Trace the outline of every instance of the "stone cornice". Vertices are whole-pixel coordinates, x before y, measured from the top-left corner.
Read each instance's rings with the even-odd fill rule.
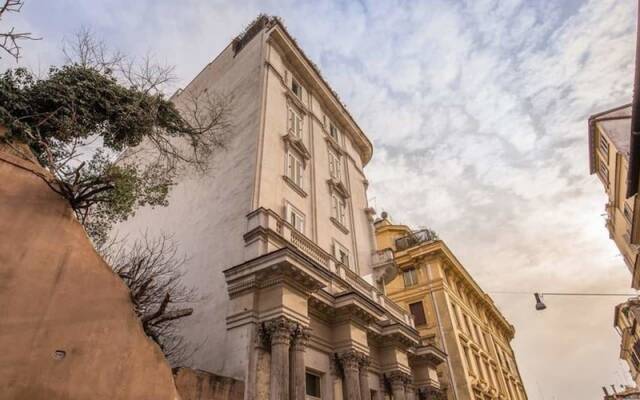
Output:
[[[367,164],[371,158],[373,150],[373,146],[369,140],[331,88],[321,75],[315,66],[306,56],[286,30],[278,20],[268,32],[268,43],[277,45],[275,47],[282,52],[285,58],[295,68],[297,75],[301,77],[313,89],[314,93],[319,94],[319,101],[325,105],[334,115],[340,119],[339,123],[349,128],[342,130],[351,137],[359,152],[362,160],[363,165]]]

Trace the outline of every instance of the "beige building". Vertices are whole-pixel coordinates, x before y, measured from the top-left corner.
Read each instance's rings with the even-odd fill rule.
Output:
[[[620,351],[620,358],[628,364],[630,373],[637,386],[640,384],[640,328],[638,325],[640,321],[640,298],[633,298],[625,302],[616,306],[614,316],[614,327],[621,336]]]
[[[495,399],[516,400],[526,400],[527,396],[518,369],[514,353],[510,345],[515,333],[514,328],[503,316],[490,298],[478,285],[441,239],[430,230],[413,231],[404,225],[393,225],[383,212],[383,218],[375,222],[378,248],[392,250],[399,270],[399,275],[385,282],[386,295],[412,313],[415,323],[423,342],[443,349],[448,355],[448,361],[438,367],[438,374],[443,388],[449,400]]]
[[[627,187],[627,174],[629,165],[631,105],[625,105],[589,117],[589,140],[590,172],[597,175],[604,187],[608,197],[608,201],[605,206],[607,217],[606,224],[610,237],[616,244],[626,265],[632,274],[632,287],[640,290],[640,272],[638,256],[638,240],[633,237],[638,235],[634,229],[634,221],[640,219],[640,213],[635,211],[637,196],[626,199]]]
[[[316,68],[276,18],[259,17],[173,98],[178,106],[190,95],[208,91],[231,93],[234,98],[233,135],[227,149],[215,156],[206,176],[187,176],[172,190],[169,207],[140,210],[133,219],[119,227],[120,234],[134,236],[145,231],[170,233],[190,259],[185,265],[185,284],[194,287],[204,300],[194,305],[194,315],[185,319],[183,333],[194,350],[192,367],[245,381],[245,399],[348,399],[352,400],[433,398],[440,388],[436,368],[447,356],[436,345],[422,342],[410,314],[390,300],[375,285],[377,278],[394,274],[395,266],[391,251],[376,251],[373,212],[366,202],[367,179],[362,170],[373,154],[371,143]]]

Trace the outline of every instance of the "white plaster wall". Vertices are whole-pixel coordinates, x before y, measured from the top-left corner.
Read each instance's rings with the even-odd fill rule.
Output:
[[[168,207],[152,209],[147,208],[139,210],[135,217],[117,227],[118,236],[131,240],[147,231],[152,237],[162,232],[172,234],[180,249],[189,259],[184,266],[184,282],[186,286],[195,288],[202,300],[193,305],[195,313],[183,321],[185,337],[196,351],[190,366],[223,375],[245,380],[246,365],[248,358],[250,327],[238,328],[227,335],[225,319],[227,312],[228,294],[222,271],[244,261],[244,244],[243,235],[246,231],[246,214],[251,211],[254,185],[260,115],[261,59],[261,36],[259,35],[235,56],[230,45],[188,85],[184,92],[205,90],[232,93],[234,98],[232,135],[227,149],[214,155],[209,172],[204,176],[188,174],[180,178],[178,184],[171,191]],[[184,97],[178,96],[175,100],[178,106]]]
[[[264,137],[264,149],[260,171],[260,187],[257,205],[274,210],[284,216],[283,210],[285,202],[291,203],[305,215],[305,235],[314,241],[327,252],[333,254],[333,241],[337,241],[349,250],[355,267],[355,261],[361,275],[366,275],[370,273],[371,256],[374,246],[371,224],[367,217],[365,210],[368,206],[360,156],[352,144],[349,136],[342,126],[341,145],[346,154],[342,159],[342,180],[347,186],[351,195],[347,200],[347,221],[345,225],[349,232],[344,234],[331,220],[331,192],[327,180],[329,179],[328,146],[326,139],[329,120],[338,121],[325,111],[320,100],[308,90],[309,86],[286,60],[277,46],[269,45],[267,58],[271,66],[267,73]],[[304,88],[302,101],[309,112],[304,118],[303,142],[312,154],[304,173],[303,189],[307,195],[302,196],[291,188],[282,178],[285,173],[286,159],[286,147],[282,136],[286,134],[287,112],[287,92],[293,75]],[[327,124],[325,129],[322,124],[325,115]]]

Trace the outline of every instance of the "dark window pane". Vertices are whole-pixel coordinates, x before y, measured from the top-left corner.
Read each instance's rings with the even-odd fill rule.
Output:
[[[414,318],[415,324],[418,325],[425,325],[426,323],[426,318],[422,302],[417,302],[409,305],[410,311]]]
[[[320,383],[320,377],[316,375],[310,373],[306,373],[306,395],[321,398]]]

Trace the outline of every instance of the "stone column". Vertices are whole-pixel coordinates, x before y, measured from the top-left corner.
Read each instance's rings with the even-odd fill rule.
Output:
[[[360,391],[359,374],[359,366],[360,356],[354,351],[349,351],[340,355],[340,360],[344,374],[344,380],[343,385],[346,395],[346,400],[362,400]]]
[[[270,384],[270,400],[289,400],[289,351],[292,331],[295,327],[290,321],[285,318],[279,318],[275,320],[269,321],[266,325],[271,337],[271,361]]]
[[[384,400],[385,398],[386,391],[385,378],[383,374],[379,374],[379,390],[377,393],[377,399],[371,399],[374,400]]]
[[[371,394],[369,386],[368,376],[368,372],[369,360],[367,356],[363,355],[360,360],[360,365],[359,376],[361,399],[364,400],[376,400],[371,398]]]
[[[305,374],[306,374],[304,355],[309,337],[309,332],[308,328],[298,325],[293,335],[291,350],[290,387],[291,400],[305,400],[306,394],[306,390],[305,386],[306,380]]]
[[[416,392],[414,387],[412,383],[408,382],[410,383],[406,383],[405,389],[406,399],[407,400],[416,400]]]
[[[405,386],[406,378],[404,373],[397,371],[399,372],[392,372],[389,376],[389,380],[390,380],[393,398],[395,400],[406,400],[405,391]]]

